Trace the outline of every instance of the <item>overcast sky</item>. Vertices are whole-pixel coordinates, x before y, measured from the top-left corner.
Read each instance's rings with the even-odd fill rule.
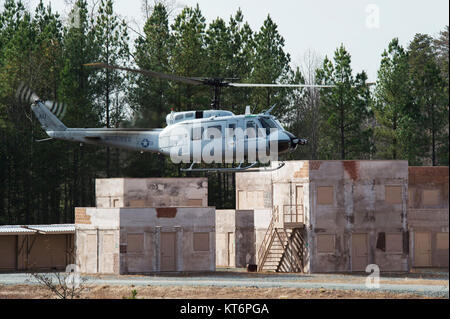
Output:
[[[253,30],[258,30],[269,13],[278,26],[280,34],[286,39],[286,50],[291,56],[293,64],[300,64],[306,51],[312,50],[323,56],[332,56],[335,49],[343,42],[352,56],[352,66],[357,73],[364,69],[368,74],[370,82],[375,80],[380,61],[380,56],[392,38],[398,37],[401,43],[406,46],[416,33],[425,33],[435,36],[449,23],[449,0],[289,0],[178,0],[179,7],[185,5],[195,6],[197,2],[208,23],[220,16],[226,20],[240,8]],[[129,20],[143,21],[143,15],[141,9],[142,0],[116,0],[116,8],[118,13]],[[67,13],[69,9],[64,0],[47,0],[43,2],[51,2],[53,7],[62,14]],[[32,9],[40,0],[28,0]]]

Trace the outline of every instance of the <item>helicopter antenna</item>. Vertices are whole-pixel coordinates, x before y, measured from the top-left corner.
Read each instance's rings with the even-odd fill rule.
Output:
[[[276,107],[276,104],[275,104],[271,106],[268,110],[264,112],[264,115],[270,115],[271,111]]]

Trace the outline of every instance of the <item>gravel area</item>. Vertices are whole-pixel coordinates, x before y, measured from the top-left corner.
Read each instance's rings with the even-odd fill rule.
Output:
[[[89,285],[100,286],[144,286],[173,287],[230,287],[256,288],[260,289],[273,288],[318,289],[363,292],[381,292],[397,294],[411,294],[434,298],[449,298],[449,284],[448,271],[441,271],[415,272],[407,274],[390,274],[382,275],[380,282],[380,288],[372,289],[365,286],[366,275],[362,274],[311,274],[304,275],[300,274],[248,273],[237,270],[220,270],[213,273],[172,274],[136,275],[102,275],[86,276]],[[36,285],[27,273],[0,274],[0,285]]]

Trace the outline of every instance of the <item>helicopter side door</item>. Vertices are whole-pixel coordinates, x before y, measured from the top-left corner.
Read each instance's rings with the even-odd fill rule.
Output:
[[[257,161],[257,149],[258,135],[257,137],[258,132],[259,124],[255,118],[246,118],[245,121],[245,135],[244,133],[245,141],[245,157],[249,160],[247,161],[252,162]]]

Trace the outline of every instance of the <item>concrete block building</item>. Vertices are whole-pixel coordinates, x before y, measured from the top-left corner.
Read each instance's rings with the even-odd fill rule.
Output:
[[[412,267],[449,267],[449,171],[448,167],[409,167],[408,210],[408,224],[410,232],[410,256]]]
[[[214,207],[166,207],[164,208],[77,208],[76,215],[76,250],[77,262],[82,273],[109,273],[120,274],[147,273],[165,271],[171,272],[192,271],[215,271],[215,233],[214,229],[215,211]]]
[[[215,271],[215,207],[207,207],[207,182],[204,178],[178,179],[124,179],[98,180],[96,184],[98,208],[77,208],[75,212],[76,240],[76,259],[82,273],[103,273],[126,274],[139,273],[197,271]],[[154,203],[163,207],[151,207]]]
[[[382,271],[407,271],[411,268],[410,253],[410,236],[408,224],[408,180],[409,176],[408,163],[404,161],[290,161],[282,168],[272,172],[236,173],[236,216],[241,209],[253,210],[256,217],[258,210],[271,209],[272,215],[262,217],[267,225],[264,237],[255,235],[255,260],[262,270],[289,271],[299,270],[307,272],[335,272],[364,271],[368,264],[377,264]],[[448,203],[447,208],[443,207],[441,213],[448,217]],[[290,260],[285,267],[281,265]]]

